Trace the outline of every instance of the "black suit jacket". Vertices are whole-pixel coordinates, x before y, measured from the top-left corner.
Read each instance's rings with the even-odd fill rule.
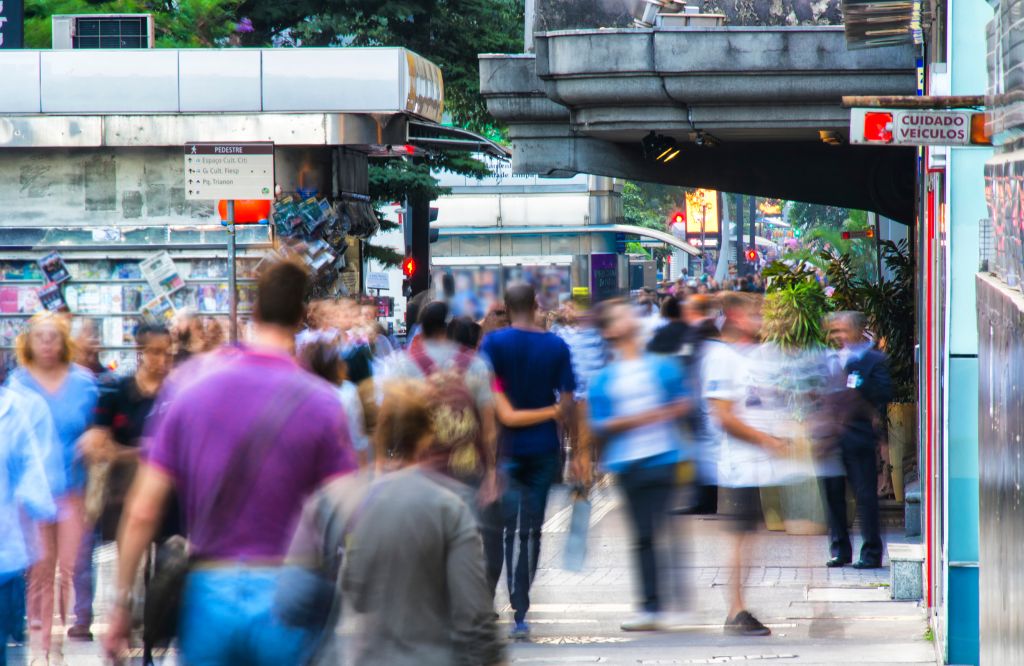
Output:
[[[851,359],[844,369],[847,379],[856,378],[857,388],[851,388],[847,383],[846,395],[849,399],[844,421],[843,433],[840,439],[842,447],[861,448],[874,448],[879,438],[879,433],[876,428],[876,420],[885,418],[887,405],[892,398],[892,383],[886,355],[871,348],[859,358]]]

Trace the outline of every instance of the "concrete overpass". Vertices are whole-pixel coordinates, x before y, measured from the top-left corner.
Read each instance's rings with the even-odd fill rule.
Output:
[[[843,95],[915,94],[917,85],[914,48],[900,46],[848,51],[842,26],[714,27],[710,28],[590,29],[536,33],[534,54],[480,55],[481,89],[492,115],[509,125],[513,148],[513,167],[516,172],[548,174],[587,173],[873,210],[904,223],[914,219],[914,150],[848,145],[849,112],[839,106]],[[668,165],[643,159],[641,140],[652,131],[679,141],[683,151]]]

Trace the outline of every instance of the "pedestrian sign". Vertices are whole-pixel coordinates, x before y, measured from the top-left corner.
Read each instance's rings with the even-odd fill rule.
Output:
[[[216,143],[191,142],[184,145],[184,160],[185,192],[187,200],[274,200],[274,144],[269,142],[239,143],[222,144]]]

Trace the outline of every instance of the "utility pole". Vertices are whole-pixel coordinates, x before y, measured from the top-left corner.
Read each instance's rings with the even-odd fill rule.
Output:
[[[755,196],[748,196],[748,211],[750,228],[749,239],[749,247],[756,250],[756,240],[755,236],[757,204]],[[754,273],[752,269],[750,273]]]
[[[736,194],[732,196],[736,213],[736,258],[737,278],[746,274],[745,261],[745,254],[743,248],[744,216],[742,204],[742,195]]]

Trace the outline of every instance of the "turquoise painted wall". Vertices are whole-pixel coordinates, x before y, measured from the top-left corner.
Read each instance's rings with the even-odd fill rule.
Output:
[[[979,603],[978,568],[969,565],[978,561],[979,524],[978,447],[978,344],[976,316],[968,316],[977,312],[974,274],[978,270],[979,250],[979,221],[988,216],[984,195],[983,166],[993,151],[989,149],[952,149],[950,155],[949,247],[950,283],[948,287],[949,334],[946,351],[950,355],[945,386],[948,393],[945,514],[947,524],[946,615],[946,657],[949,664],[979,664]],[[956,0],[951,3],[951,93],[955,95],[984,94],[987,84],[985,27],[994,15],[986,0]]]

